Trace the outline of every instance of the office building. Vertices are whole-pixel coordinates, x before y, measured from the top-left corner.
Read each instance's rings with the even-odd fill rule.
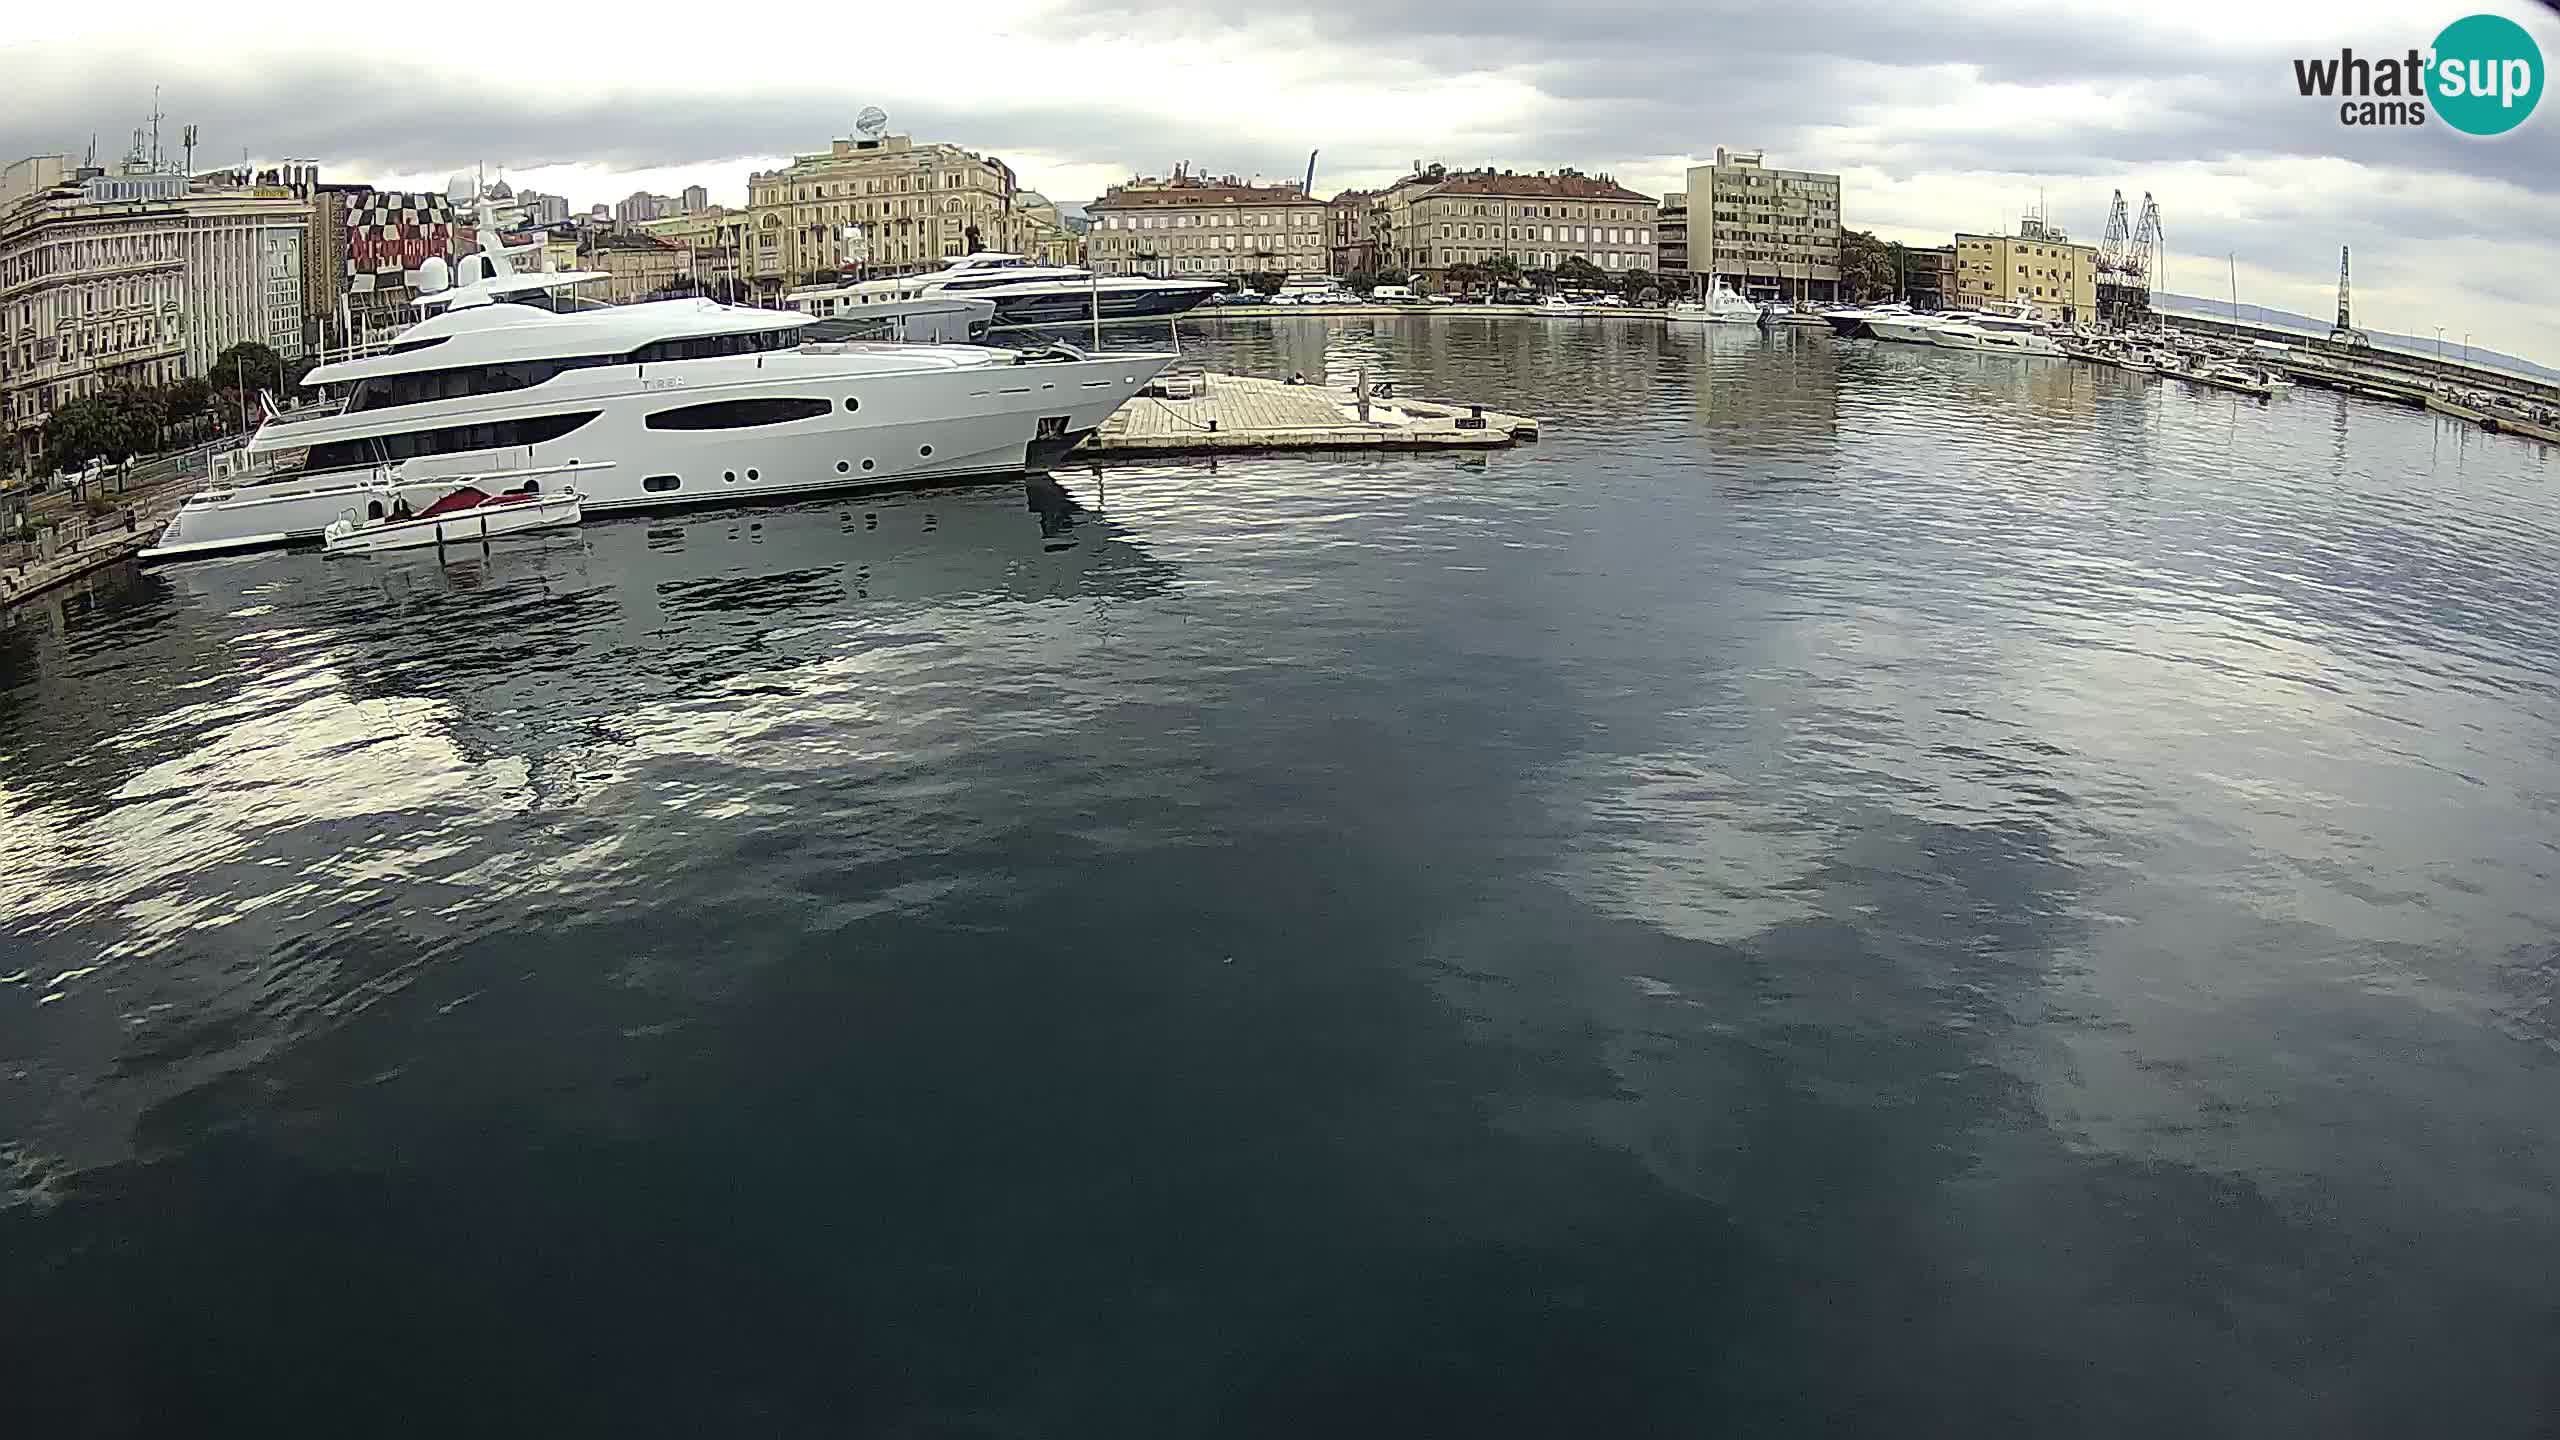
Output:
[[[1786,301],[1828,301],[1838,299],[1841,246],[1840,181],[1835,174],[1766,168],[1761,152],[1716,148],[1714,164],[1689,168],[1686,189],[1688,266],[1700,285],[1713,276],[1748,296]]]
[[[2097,319],[2097,257],[2095,247],[2071,243],[2061,229],[2032,214],[2022,218],[2017,236],[1957,234],[1954,247],[1954,302],[1957,308],[1970,309],[2024,302],[2067,323]]]

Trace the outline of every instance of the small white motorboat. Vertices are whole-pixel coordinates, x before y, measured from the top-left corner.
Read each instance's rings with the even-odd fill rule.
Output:
[[[1761,324],[1765,321],[1764,307],[1734,291],[1719,278],[1713,282],[1709,296],[1704,302],[1682,302],[1671,307],[1666,313],[1666,320],[1676,323]]]
[[[327,554],[361,554],[403,549],[479,544],[494,538],[579,524],[582,517],[582,499],[574,489],[544,493],[531,488],[493,495],[467,484],[413,515],[397,504],[383,518],[367,520],[341,519],[326,527],[322,547]]]

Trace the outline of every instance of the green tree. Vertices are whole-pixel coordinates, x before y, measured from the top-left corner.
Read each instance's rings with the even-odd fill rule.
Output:
[[[1482,287],[1486,279],[1486,270],[1475,262],[1459,262],[1446,268],[1444,275],[1445,282],[1450,289],[1461,296],[1471,294]]]
[[[1869,231],[1843,230],[1841,240],[1840,289],[1853,300],[1868,300],[1891,294],[1895,290],[1898,273],[1893,249]]]
[[[261,342],[244,340],[233,344],[218,354],[209,368],[208,380],[215,387],[252,395],[262,391],[284,391],[288,378],[285,363],[275,350]]]
[[[1282,287],[1286,279],[1285,273],[1279,271],[1263,270],[1246,273],[1241,276],[1244,286],[1266,297],[1276,294]]]
[[[1555,274],[1559,284],[1568,289],[1609,290],[1616,287],[1612,276],[1586,258],[1579,256],[1570,256],[1557,267]]]
[[[117,463],[152,446],[159,428],[157,406],[143,391],[111,389],[77,399],[52,412],[42,431],[49,470],[77,470],[95,458]]]
[[[204,413],[211,405],[213,394],[212,387],[201,377],[187,376],[164,388],[161,393],[164,423],[179,423]]]
[[[1555,270],[1541,267],[1527,271],[1525,278],[1528,284],[1542,292],[1553,292],[1558,286],[1558,277]]]
[[[1517,259],[1509,254],[1498,256],[1483,267],[1488,277],[1496,285],[1517,286],[1523,282],[1523,271]]]
[[[1625,298],[1632,304],[1648,304],[1660,300],[1659,282],[1650,271],[1639,268],[1625,272],[1620,278],[1620,288]]]

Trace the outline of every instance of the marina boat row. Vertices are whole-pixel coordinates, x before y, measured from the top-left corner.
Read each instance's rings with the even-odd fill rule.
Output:
[[[1940,348],[2057,357],[2064,352],[2049,323],[2024,304],[2011,309],[1927,315],[1904,308],[1879,307],[1846,316],[1851,331],[1887,341],[1933,345]],[[1835,330],[1840,329],[1843,317],[1832,317]]]

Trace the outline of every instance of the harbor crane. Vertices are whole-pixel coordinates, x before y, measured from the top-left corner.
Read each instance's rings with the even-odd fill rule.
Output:
[[[2121,329],[2137,325],[2149,313],[2151,292],[2156,283],[2165,247],[2165,239],[2159,208],[2153,196],[2146,192],[2136,220],[2121,189],[2114,192],[2097,259],[2097,278],[2100,312],[2110,326]]]

